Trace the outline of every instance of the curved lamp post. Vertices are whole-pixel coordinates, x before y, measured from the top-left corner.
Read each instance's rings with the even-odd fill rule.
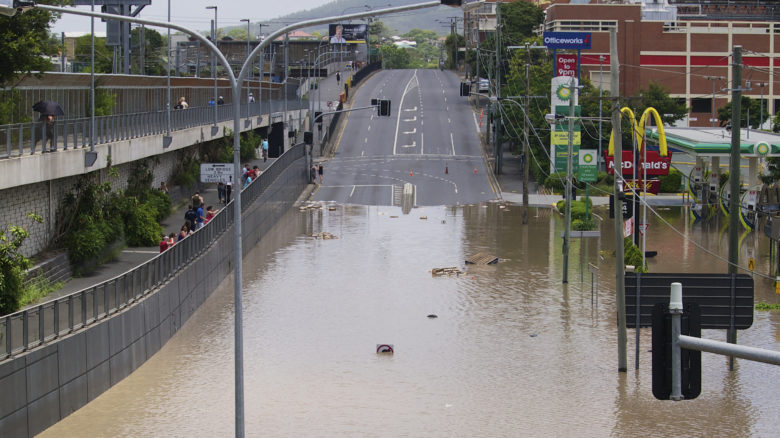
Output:
[[[87,11],[63,7],[52,6],[17,0],[0,0],[0,14],[9,16],[33,7],[54,12],[114,20],[178,30],[196,38],[208,48],[225,68],[235,97],[240,95],[241,86],[251,66],[250,60],[278,37],[291,31],[316,25],[326,24],[342,20],[355,19],[433,7],[442,5],[460,7],[462,0],[436,0],[363,12],[340,16],[333,16],[302,21],[279,29],[260,42],[245,60],[236,78],[226,58],[218,49],[215,42],[210,41],[195,31],[177,24],[133,17]],[[242,276],[242,243],[241,196],[240,191],[234,199],[234,278],[235,322],[234,334],[235,352],[235,436],[244,437],[243,353]],[[240,100],[233,98],[232,102],[234,118],[233,123],[234,181],[240,181]]]

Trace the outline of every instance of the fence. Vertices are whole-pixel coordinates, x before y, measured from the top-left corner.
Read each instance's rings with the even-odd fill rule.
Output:
[[[47,128],[45,122],[36,122],[6,125],[0,125],[0,159],[16,157],[26,154],[36,154],[39,142],[41,152],[53,152],[61,149],[82,148],[90,146],[90,118],[76,118],[55,121],[52,127]],[[167,132],[167,110],[95,117],[95,144],[108,143],[151,135],[160,135]],[[217,122],[233,121],[234,117],[233,105],[218,105],[214,107],[191,107],[185,110],[171,110],[171,129],[175,131],[213,123],[216,117]],[[284,111],[284,102],[241,104],[241,117],[254,117]],[[288,110],[308,107],[308,103],[301,103],[296,100],[287,102]]]
[[[122,311],[152,292],[207,249],[234,223],[234,212],[232,201],[206,225],[172,247],[145,263],[112,279],[75,293],[0,318],[0,361],[4,360],[84,328]],[[277,159],[260,177],[241,192],[242,210],[249,208],[285,170],[305,155],[305,145],[300,144],[291,148]]]

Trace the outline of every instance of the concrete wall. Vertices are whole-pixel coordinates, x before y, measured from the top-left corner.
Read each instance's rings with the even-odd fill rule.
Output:
[[[179,329],[233,269],[233,231],[230,227],[207,251],[159,289],[124,311],[74,334],[0,364],[0,437],[34,436],[89,402],[130,374],[158,351]],[[243,248],[245,255],[293,204],[308,182],[306,158],[300,158],[269,186],[265,193],[246,209],[243,216]]]

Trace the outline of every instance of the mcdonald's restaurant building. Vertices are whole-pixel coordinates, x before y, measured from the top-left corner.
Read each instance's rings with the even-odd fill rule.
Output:
[[[560,0],[546,8],[545,31],[592,32],[591,50],[583,51],[580,60],[581,77],[588,77],[595,86],[610,90],[610,58],[609,35],[611,28],[617,28],[621,96],[632,96],[654,81],[670,91],[671,96],[684,100],[690,111],[688,118],[677,123],[681,126],[701,127],[712,126],[718,109],[730,101],[732,84],[731,51],[734,46],[741,45],[743,49],[743,87],[751,89],[744,93],[751,98],[764,99],[770,115],[780,108],[780,84],[774,73],[780,71],[780,56],[776,52],[780,45],[780,2],[763,0],[737,1],[706,1],[687,0],[684,5],[668,0],[646,0],[642,3],[596,4],[596,0],[591,0],[591,4],[571,3],[567,0]]]

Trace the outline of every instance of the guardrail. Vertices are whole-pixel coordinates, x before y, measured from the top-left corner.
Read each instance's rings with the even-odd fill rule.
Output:
[[[22,311],[0,317],[0,361],[4,360],[91,325],[124,310],[153,291],[206,250],[223,233],[234,223],[234,211],[232,202],[217,213],[209,223],[164,252],[131,270],[104,282],[63,297],[52,300]],[[289,166],[306,154],[305,144],[298,144],[284,153],[264,172],[246,188],[241,191],[242,210],[246,210]]]
[[[6,125],[0,125],[0,159],[17,157],[27,154],[90,147],[90,118],[76,118],[72,119],[57,120],[48,130],[45,122],[34,122]],[[152,135],[161,135],[167,132],[167,111],[153,111],[149,112],[104,116],[96,117],[95,145]],[[171,129],[175,131],[214,123],[214,107],[207,106],[171,111]],[[284,111],[284,102],[274,101],[269,109],[268,102],[241,105],[241,117],[266,116],[270,113]],[[232,105],[217,105],[217,122],[233,121],[234,117]],[[308,104],[290,99],[287,103],[288,110],[296,110],[300,108],[308,108]]]

